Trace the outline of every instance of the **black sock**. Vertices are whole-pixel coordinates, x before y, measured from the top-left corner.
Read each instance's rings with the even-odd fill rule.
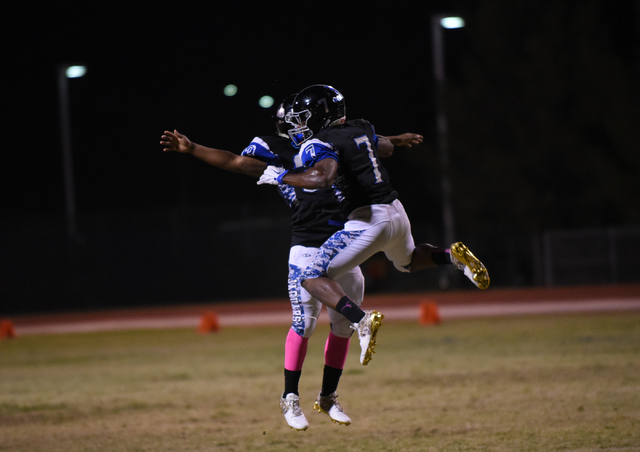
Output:
[[[330,395],[336,391],[340,378],[342,374],[343,370],[335,368],[325,365],[324,368],[321,396],[326,396]]]
[[[335,310],[344,316],[350,321],[357,324],[365,315],[364,311],[351,300],[346,295],[338,302]]]
[[[437,265],[447,265],[452,263],[450,257],[449,250],[436,248],[431,251],[431,258],[433,262]]]
[[[285,396],[290,393],[297,395],[299,395],[298,391],[298,387],[301,374],[301,371],[292,371],[285,368],[284,371],[284,378],[285,384],[283,396]]]

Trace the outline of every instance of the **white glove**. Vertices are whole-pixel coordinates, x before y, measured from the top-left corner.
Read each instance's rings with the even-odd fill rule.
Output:
[[[261,176],[257,183],[259,185],[263,184],[278,185],[283,184],[282,179],[288,171],[283,168],[270,165],[265,170]]]

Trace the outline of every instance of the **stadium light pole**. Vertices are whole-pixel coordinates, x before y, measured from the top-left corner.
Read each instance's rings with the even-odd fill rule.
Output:
[[[444,110],[444,90],[445,74],[443,28],[449,29],[465,27],[463,18],[439,14],[431,16],[432,47],[436,111],[437,145],[440,158],[442,202],[442,220],[444,243],[448,245],[453,244],[455,228],[451,195],[451,188],[446,115]]]
[[[74,238],[77,234],[73,164],[71,148],[71,130],[69,110],[69,99],[68,78],[78,78],[84,76],[86,72],[86,67],[78,65],[60,65],[58,68],[58,79],[62,149],[63,171],[65,194],[65,204],[67,223],[67,234],[69,238]]]

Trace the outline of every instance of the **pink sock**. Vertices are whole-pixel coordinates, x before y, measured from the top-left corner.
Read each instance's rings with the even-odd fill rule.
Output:
[[[342,338],[337,336],[330,332],[326,342],[325,351],[325,365],[338,369],[343,369],[345,364],[350,342],[350,338]]]
[[[285,360],[284,365],[285,369],[293,371],[301,371],[302,369],[307,350],[308,338],[304,338],[296,333],[294,330],[290,329],[287,336],[285,346]]]

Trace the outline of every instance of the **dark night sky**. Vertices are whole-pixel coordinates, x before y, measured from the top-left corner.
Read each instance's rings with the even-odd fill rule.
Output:
[[[189,156],[162,152],[159,142],[163,130],[176,128],[198,143],[239,153],[255,135],[274,134],[273,111],[257,105],[262,95],[280,98],[314,83],[332,84],[345,95],[348,118],[367,118],[383,136],[413,131],[425,135],[425,144],[410,150],[397,150],[386,166],[414,227],[414,239],[438,244],[442,207],[436,137],[430,19],[433,13],[469,13],[468,28],[444,32],[447,74],[454,87],[448,93],[451,159],[455,164],[454,208],[459,239],[484,246],[478,252],[490,262],[496,279],[504,284],[535,283],[534,251],[520,242],[522,232],[637,224],[637,125],[639,118],[637,1],[528,0],[521,2],[485,0],[311,3],[277,2],[174,2],[169,5],[132,2],[44,2],[24,0],[5,5],[0,18],[3,149],[0,169],[3,290],[21,300],[23,309],[40,309],[49,302],[77,307],[93,301],[190,300],[217,296],[252,297],[269,287],[280,293],[279,281],[265,270],[261,280],[237,294],[227,277],[243,277],[246,265],[262,258],[263,247],[280,243],[249,228],[225,232],[225,241],[207,234],[221,223],[250,225],[254,218],[288,217],[288,209],[272,188],[255,186],[255,179],[215,169]],[[89,68],[85,77],[68,81],[78,234],[67,241],[57,73],[59,65],[81,63]],[[223,88],[231,83],[239,87],[236,97],[224,97]],[[219,266],[218,259],[232,255],[233,270]],[[225,251],[232,240],[242,240],[242,250]],[[210,268],[227,270],[212,278]]]
[[[11,215],[63,213],[64,207],[59,110],[56,68],[61,63],[82,63],[89,69],[85,78],[69,80],[73,155],[78,211],[174,205],[185,199],[197,203],[222,198],[216,191],[229,182],[240,188],[253,187],[253,181],[213,171],[204,164],[186,156],[163,154],[158,143],[162,130],[175,128],[203,144],[239,152],[255,135],[273,133],[271,111],[260,108],[257,102],[264,93],[277,98],[316,82],[335,85],[346,96],[348,117],[363,117],[371,121],[380,133],[388,135],[412,131],[430,135],[433,125],[429,16],[447,2],[422,2],[423,6],[415,6],[415,2],[394,2],[394,7],[342,3],[339,10],[316,7],[255,6],[256,2],[178,2],[168,7],[110,3],[63,2],[42,7],[39,2],[23,1],[10,7],[2,16],[3,65],[2,99],[5,142],[2,169],[3,209]],[[227,83],[237,84],[240,92],[233,98],[224,97],[222,90]]]
[[[370,3],[365,6],[344,2],[337,8],[312,4],[297,6],[280,3],[182,1],[166,7],[124,3],[59,2],[54,5],[28,0],[6,6],[0,20],[0,35],[3,43],[2,98],[4,149],[0,175],[3,193],[2,206],[8,216],[63,215],[64,206],[57,68],[62,63],[84,63],[89,70],[85,77],[69,81],[74,171],[78,213],[124,208],[133,209],[246,201],[255,198],[281,203],[270,191],[256,189],[253,180],[214,169],[188,156],[162,153],[158,143],[162,130],[176,128],[201,144],[240,152],[255,135],[273,133],[272,109],[262,109],[257,101],[263,94],[278,98],[314,83],[333,84],[345,95],[348,118],[368,118],[381,134],[392,135],[410,131],[425,134],[425,144],[416,150],[398,152],[388,164],[393,181],[409,211],[414,198],[438,191],[437,157],[435,153],[434,114],[430,17],[433,13],[456,12],[483,4],[472,0],[421,2]],[[622,50],[630,46],[624,30],[632,29],[631,1],[624,1],[625,8],[601,5],[613,44]],[[449,76],[455,78],[456,65],[465,62],[467,30],[445,31],[445,51]],[[512,33],[527,33],[522,24],[534,30],[545,25],[519,17],[520,25],[512,25]],[[229,99],[223,95],[223,87],[231,82],[239,87],[238,95]],[[519,12],[545,11],[545,5],[530,1]],[[563,1],[569,16],[576,16],[581,2]],[[413,160],[403,160],[407,152],[423,152],[420,169]],[[501,15],[500,1],[493,1],[485,14]],[[492,55],[493,64],[509,65]],[[495,31],[498,40],[510,38]]]

